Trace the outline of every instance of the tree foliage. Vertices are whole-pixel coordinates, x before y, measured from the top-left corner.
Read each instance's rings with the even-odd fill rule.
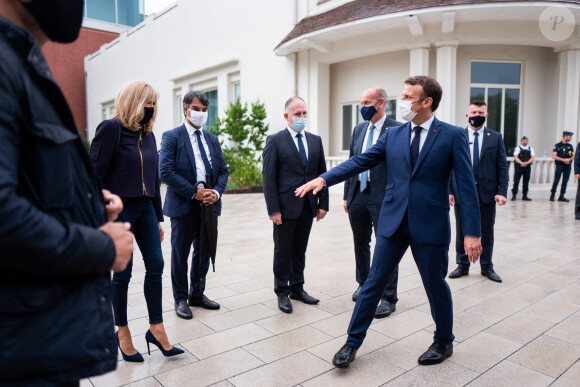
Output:
[[[264,146],[266,134],[269,129],[269,125],[265,123],[266,111],[264,104],[258,100],[250,105],[249,110],[247,103],[242,104],[238,98],[235,103],[230,103],[223,119],[219,119],[209,130],[219,138],[225,160],[228,166],[229,174],[227,189],[242,189],[262,185],[262,177],[260,168],[262,151]]]

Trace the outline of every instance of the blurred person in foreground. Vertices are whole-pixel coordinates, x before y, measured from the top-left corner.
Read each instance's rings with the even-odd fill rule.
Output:
[[[112,223],[123,208],[119,197],[99,188],[84,143],[75,126],[71,112],[60,89],[53,79],[40,47],[49,40],[65,43],[75,41],[81,26],[83,11],[83,0],[26,1],[16,0],[0,0],[0,145],[0,263],[0,385],[22,385],[49,386],[78,385],[80,379],[115,370],[117,357],[110,303],[110,271],[124,271],[133,250],[132,237],[127,223]]]
[[[161,202],[157,147],[153,127],[156,116],[158,94],[153,87],[142,81],[133,81],[124,85],[117,94],[113,117],[100,123],[96,130],[89,155],[101,185],[122,198],[124,208],[119,217],[120,221],[129,222],[136,241],[142,254],[145,267],[144,293],[148,311],[150,328],[145,337],[149,349],[149,343],[156,345],[162,352],[164,356],[171,356],[183,353],[183,350],[171,346],[164,330],[162,312],[162,278],[164,263],[161,246],[164,236],[164,231],[161,225],[163,215]],[[128,288],[132,273],[133,260],[131,259],[126,269],[113,275],[112,288],[112,301],[115,323],[118,327],[117,340],[123,359],[130,362],[144,362],[143,357],[133,346],[127,318]]]

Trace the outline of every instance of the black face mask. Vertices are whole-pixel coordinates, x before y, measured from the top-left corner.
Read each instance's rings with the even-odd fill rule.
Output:
[[[477,128],[481,127],[484,123],[486,119],[486,117],[485,116],[481,116],[477,115],[479,116],[468,117],[470,118],[468,120],[472,127]]]
[[[373,106],[368,106],[366,107],[361,107],[360,111],[363,118],[366,121],[370,120],[377,112],[376,108]]]
[[[27,3],[22,3],[27,10],[35,19],[43,31],[51,41],[62,43],[69,43],[75,40],[78,36],[82,24],[84,0],[34,0]]]
[[[145,107],[144,110],[145,111],[143,119],[139,122],[142,126],[148,124],[152,118],[154,114],[154,108],[152,107]]]

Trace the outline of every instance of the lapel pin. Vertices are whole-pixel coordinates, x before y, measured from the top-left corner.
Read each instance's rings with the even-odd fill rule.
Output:
[[[434,130],[434,133],[438,132],[436,131],[438,130]]]
[[[488,136],[490,136],[490,133],[487,133]]]

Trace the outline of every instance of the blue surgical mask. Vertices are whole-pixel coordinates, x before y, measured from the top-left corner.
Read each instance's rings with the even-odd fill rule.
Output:
[[[306,127],[308,122],[308,118],[293,118],[292,127],[295,131],[299,132],[303,131]]]

